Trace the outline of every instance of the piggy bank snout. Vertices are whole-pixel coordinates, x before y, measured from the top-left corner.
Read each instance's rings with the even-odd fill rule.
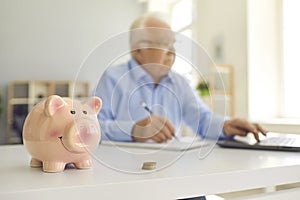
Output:
[[[95,142],[95,138],[99,133],[98,127],[96,125],[92,124],[81,124],[77,125],[76,123],[77,134],[79,135],[80,140],[83,144],[88,145]]]
[[[101,135],[100,128],[99,124],[88,122],[75,122],[66,127],[64,135],[62,140],[63,144],[69,151],[76,152],[81,153],[79,152],[84,152],[88,150],[93,150],[98,144],[100,140]]]

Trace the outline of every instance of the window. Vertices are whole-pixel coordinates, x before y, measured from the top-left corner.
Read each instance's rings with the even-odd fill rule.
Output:
[[[190,27],[192,23],[192,0],[180,0],[172,6],[171,11],[172,9],[172,29],[175,31],[180,32],[185,29],[191,29]]]
[[[251,121],[271,121],[275,118],[280,118],[282,114],[282,98],[283,94],[282,73],[282,52],[281,47],[282,27],[280,22],[281,20],[281,5],[280,1],[266,0],[267,1],[255,0],[249,0],[247,3],[247,58],[248,92],[248,116]]]
[[[282,120],[294,118],[293,123],[300,118],[300,105],[299,107],[300,98],[298,94],[298,85],[300,85],[300,78],[299,80],[300,68],[298,62],[298,49],[300,45],[300,29],[297,20],[300,16],[299,10],[300,8],[300,1],[296,0],[277,0],[279,1],[268,0],[264,1],[258,0],[247,1],[247,37],[248,85],[248,106],[249,118],[254,121],[264,121],[273,123],[277,123]]]
[[[171,22],[172,29],[177,33],[179,33],[179,38],[185,37],[192,39],[193,35],[193,0],[179,0],[172,4],[170,4]],[[185,54],[186,58],[184,58],[179,55],[177,56],[174,64],[173,69],[184,76],[189,80],[192,87],[195,87],[198,81],[192,65],[191,64],[193,58],[192,45],[192,40],[184,40],[185,44],[184,45],[180,44],[181,48],[184,46]],[[178,41],[179,43],[182,41]]]
[[[300,0],[283,0],[282,5],[282,9],[283,35],[282,33],[283,39],[283,92],[284,90],[283,99],[283,111],[282,113],[283,117],[300,118],[300,97],[299,93],[300,79],[300,63],[299,58],[300,36],[300,29],[299,25],[300,11]]]

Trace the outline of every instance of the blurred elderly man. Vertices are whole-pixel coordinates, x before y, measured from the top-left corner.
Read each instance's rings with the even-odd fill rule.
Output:
[[[258,133],[267,134],[258,124],[249,123],[247,120],[238,118],[230,119],[227,117],[220,117],[213,113],[190,86],[186,79],[179,74],[171,70],[176,56],[174,45],[175,40],[174,35],[169,24],[157,17],[152,15],[146,15],[140,17],[133,22],[130,31],[131,58],[128,62],[118,65],[109,67],[104,73],[96,89],[94,94],[102,98],[103,102],[103,107],[99,115],[99,119],[104,137],[109,140],[120,141],[132,141],[145,142],[149,140],[161,143],[172,139],[179,131],[183,123],[187,124],[197,134],[202,137],[220,139],[230,139],[234,135],[246,136],[250,131],[258,141]],[[147,106],[148,111],[141,106],[141,102]]]

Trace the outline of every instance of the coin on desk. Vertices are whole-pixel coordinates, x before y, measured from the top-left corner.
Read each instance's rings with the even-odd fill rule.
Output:
[[[156,169],[156,162],[144,162],[142,168],[144,170],[151,170]]]

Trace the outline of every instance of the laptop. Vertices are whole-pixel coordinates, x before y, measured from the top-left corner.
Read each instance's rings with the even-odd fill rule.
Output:
[[[234,140],[230,140],[218,141],[218,143],[217,143],[220,147],[231,148],[249,149],[266,150],[287,151],[299,152],[300,150],[300,135],[294,134],[288,134],[273,132],[268,132],[266,137],[261,134],[260,137],[260,142],[257,142],[254,137],[253,134],[249,134],[245,137],[239,136],[234,136]]]

